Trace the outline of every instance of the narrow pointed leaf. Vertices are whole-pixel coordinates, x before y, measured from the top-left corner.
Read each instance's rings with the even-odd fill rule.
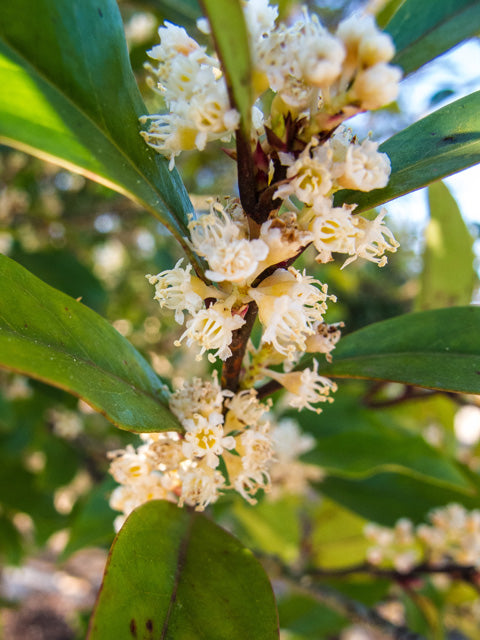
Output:
[[[379,151],[387,153],[391,161],[392,171],[388,185],[384,188],[365,193],[348,190],[339,191],[335,198],[335,204],[354,203],[358,205],[354,212],[364,211],[425,186],[434,181],[459,171],[480,162],[480,90],[437,111],[408,127],[379,146]]]
[[[471,301],[476,278],[474,267],[473,239],[466,225],[456,202],[446,186],[441,181],[430,185],[428,191],[430,219],[425,231],[425,246],[423,254],[423,268],[420,277],[420,289],[417,302],[417,309],[424,310],[467,304]]]
[[[273,594],[267,577],[254,555],[229,534],[199,513],[180,509],[166,501],[150,501],[131,513],[112,546],[103,583],[90,625],[88,640],[104,640],[108,638],[157,638],[165,640],[197,639],[202,640],[243,640],[250,638],[257,640],[273,640],[279,637],[277,615]]]
[[[169,172],[166,160],[148,148],[140,136],[138,118],[146,112],[130,66],[120,14],[115,0],[83,0],[77,3],[58,0],[2,0],[0,7],[0,141],[57,163],[104,184],[138,202],[155,215],[181,240],[186,234],[185,219],[191,205],[177,171]]]
[[[104,415],[118,427],[136,432],[147,432],[182,429],[168,408],[164,386],[146,361],[108,322],[79,302],[47,285],[9,258],[0,255],[0,367],[24,374],[61,388],[81,398]]]
[[[251,88],[251,64],[249,48],[249,39],[242,8],[240,0],[201,0],[210,24],[218,55],[221,61],[233,106],[239,111],[244,126],[248,127],[251,119],[250,112],[252,103]]]
[[[396,54],[392,63],[402,67],[405,74],[409,74],[436,57],[447,51],[459,43],[476,35],[480,30],[480,3],[476,0],[421,0],[405,0],[386,25],[385,29],[392,36],[396,46]]]
[[[319,373],[336,378],[359,378],[385,380],[449,391],[480,394],[480,307],[471,306],[427,311],[409,314],[370,325],[343,338],[334,351],[332,365],[325,361],[319,362]]]
[[[302,456],[303,461],[319,465],[330,475],[354,478],[368,477],[383,471],[391,471],[422,479],[431,483],[471,493],[474,489],[466,476],[461,473],[456,464],[444,454],[427,443],[420,434],[398,426],[390,414],[362,407],[358,398],[346,393],[342,394],[340,389],[334,403],[325,407],[320,419],[310,411],[301,416],[302,428],[312,433],[316,440],[316,448]]]

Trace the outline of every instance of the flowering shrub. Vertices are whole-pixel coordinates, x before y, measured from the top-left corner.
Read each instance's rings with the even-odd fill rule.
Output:
[[[162,637],[269,638],[325,638],[345,631],[348,619],[359,620],[392,638],[431,632],[405,609],[399,621],[350,600],[359,573],[373,594],[374,577],[387,578],[388,586],[367,602],[404,598],[394,588],[403,588],[423,615],[429,576],[445,575],[442,594],[459,580],[471,591],[479,588],[478,473],[473,449],[434,448],[429,414],[395,415],[397,405],[444,392],[446,402],[480,393],[479,379],[471,373],[479,367],[478,309],[469,306],[473,291],[472,239],[439,179],[480,161],[477,135],[478,92],[449,104],[379,144],[374,132],[363,138],[348,126],[350,117],[389,107],[397,98],[401,79],[478,30],[478,9],[466,1],[475,18],[456,21],[457,12],[441,4],[390,3],[375,17],[368,8],[326,26],[312,9],[294,6],[289,14],[267,0],[205,1],[197,24],[198,42],[183,27],[166,20],[158,29],[159,41],[148,52],[147,83],[164,107],[159,114],[147,114],[130,66],[115,0],[75,3],[41,0],[33,10],[20,0],[28,19],[19,27],[13,0],[0,7],[0,78],[12,91],[0,97],[0,140],[52,160],[121,193],[161,221],[184,253],[179,259],[166,241],[162,261],[146,250],[149,273],[135,312],[144,318],[150,295],[161,307],[146,319],[142,346],[156,344],[152,365],[123,337],[131,332],[131,321],[119,317],[112,327],[79,299],[49,287],[5,255],[0,257],[0,366],[78,395],[84,416],[99,412],[115,425],[140,436],[140,440],[114,438],[106,456],[115,485],[100,496],[116,513],[117,535],[88,632],[88,638]],[[456,273],[449,301],[438,305],[430,293],[419,295],[421,313],[408,313],[353,331],[339,284],[361,265],[381,269],[399,248],[381,204],[431,183],[430,210],[438,229],[456,243],[467,265]],[[211,194],[194,210],[178,173],[186,157],[218,152],[236,169],[238,192]],[[135,258],[113,241],[95,250],[97,276],[118,296],[128,259],[139,273]],[[70,407],[46,412],[56,438],[78,444],[85,427]],[[427,289],[440,290],[452,275],[426,254]],[[10,191],[0,203],[9,219],[15,208],[27,206],[21,193]],[[30,398],[30,388],[18,377],[10,387],[10,401]],[[101,233],[115,230],[115,218],[105,212],[94,221]],[[154,234],[144,231],[136,247],[155,246]],[[462,626],[452,613],[453,623],[431,622],[432,639],[442,626]],[[301,610],[312,628],[321,620],[313,636],[298,623]],[[173,330],[160,344],[159,330],[171,323]],[[422,19],[432,13],[434,38]],[[75,550],[75,523],[66,552]],[[280,620],[267,573],[278,595]],[[324,586],[327,578],[352,582]],[[469,605],[469,618],[476,620],[479,612]],[[14,252],[8,236],[4,253]],[[341,551],[325,552],[334,543]]]

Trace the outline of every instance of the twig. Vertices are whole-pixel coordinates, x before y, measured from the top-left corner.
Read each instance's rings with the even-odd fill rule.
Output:
[[[381,632],[386,640],[425,640],[424,636],[419,635],[405,627],[396,625],[388,621],[375,611],[356,601],[351,599],[329,587],[314,584],[310,578],[298,576],[282,565],[280,580],[296,591],[313,598],[320,603],[353,621]]]
[[[225,361],[222,370],[222,388],[235,392],[237,391],[239,384],[239,380],[243,359],[245,354],[246,348],[258,311],[256,303],[252,301],[245,316],[245,324],[239,329],[233,333],[233,338],[230,347],[233,355]]]

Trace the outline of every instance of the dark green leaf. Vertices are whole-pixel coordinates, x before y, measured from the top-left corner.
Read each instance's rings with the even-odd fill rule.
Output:
[[[442,390],[480,394],[480,307],[456,307],[415,313],[372,324],[343,338],[333,353],[333,363],[319,362],[319,370],[322,374],[336,378],[360,378],[386,380]]]
[[[104,640],[108,638],[162,638],[166,640],[243,640],[250,638],[257,640],[272,640],[279,637],[277,617],[273,594],[267,576],[253,555],[229,534],[200,514],[181,509],[165,501],[151,501],[133,512],[115,540],[106,569],[103,585],[91,622],[88,640]]]
[[[82,304],[47,285],[5,256],[0,256],[0,366],[25,374],[66,390],[82,398],[119,427],[133,431],[150,431],[179,430],[179,424],[167,408],[164,386],[148,364],[130,344],[102,318]]]
[[[36,275],[48,284],[77,299],[81,297],[83,303],[99,313],[105,310],[107,302],[107,294],[101,283],[85,265],[80,262],[71,250],[61,249],[51,249],[32,252],[25,252],[17,246],[8,255],[14,260]]]
[[[148,148],[140,136],[138,118],[146,112],[130,66],[120,15],[115,0],[83,0],[77,3],[57,0],[3,0],[0,8],[0,141],[19,148],[77,171],[114,189],[136,201],[155,215],[181,240],[186,235],[185,214],[192,208],[177,172],[169,172],[166,160]]]
[[[427,513],[434,508],[454,502],[462,504],[468,509],[478,508],[479,498],[478,489],[474,496],[450,489],[444,488],[408,476],[392,473],[381,473],[370,478],[359,480],[352,480],[344,478],[328,477],[319,485],[322,493],[356,513],[367,519],[375,521],[386,526],[392,526],[400,518],[407,517],[418,523],[424,521]]]
[[[380,145],[379,150],[389,156],[393,168],[388,185],[384,188],[365,193],[347,190],[342,190],[336,194],[335,203],[357,203],[356,212],[364,211],[422,187],[434,181],[480,162],[480,90],[470,95],[442,108],[405,129]]]
[[[421,0],[405,0],[394,14],[384,29],[392,36],[396,46],[396,54],[392,63],[401,66],[406,74],[411,73],[429,61],[447,51],[459,43],[478,34],[480,27],[480,3],[476,0]]]
[[[319,465],[330,475],[349,477],[366,477],[382,471],[393,471],[424,479],[433,483],[471,492],[473,488],[454,463],[428,444],[420,435],[397,426],[391,416],[386,416],[377,410],[368,410],[359,406],[359,399],[339,392],[334,403],[326,407],[320,418],[310,412],[302,415],[302,427],[312,432],[315,436],[317,444],[315,449],[302,457],[306,462]]]
[[[425,232],[425,246],[423,256],[423,268],[420,278],[420,289],[417,301],[417,309],[424,310],[459,305],[470,304],[476,279],[474,264],[473,239],[466,225],[456,202],[445,185],[441,181],[430,185],[428,192],[430,215],[430,220]]]
[[[237,0],[200,0],[208,17],[218,54],[221,61],[232,102],[239,112],[244,126],[248,129],[251,119],[250,111],[252,103],[251,86],[251,64],[249,48],[249,39],[241,2]]]

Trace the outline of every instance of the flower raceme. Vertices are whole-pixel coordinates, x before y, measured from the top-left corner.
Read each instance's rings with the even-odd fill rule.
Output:
[[[244,0],[243,6],[250,37],[255,99],[247,144],[253,166],[251,189],[254,208],[233,197],[210,199],[207,212],[190,216],[188,246],[206,265],[204,280],[180,259],[174,267],[148,277],[160,307],[173,311],[176,322],[185,328],[174,345],[196,349],[196,360],[223,361],[224,372],[236,358],[237,381],[223,389],[215,376],[206,380],[195,378],[171,394],[170,408],[182,425],[183,433],[144,434],[142,446],[113,453],[111,472],[120,485],[112,496],[112,507],[126,514],[143,501],[157,497],[203,510],[224,491],[234,490],[253,504],[259,490],[279,495],[282,491],[305,491],[309,480],[319,480],[322,473],[283,453],[281,437],[299,440],[298,454],[305,452],[309,439],[291,425],[276,425],[270,402],[261,402],[257,384],[271,379],[287,390],[290,407],[320,412],[319,404],[330,402],[337,385],[318,373],[318,361],[302,369],[300,359],[307,351],[330,359],[344,324],[329,325],[324,321],[328,303],[336,301],[326,284],[291,265],[312,244],[319,264],[331,262],[336,254],[345,254],[344,268],[360,257],[382,267],[388,262],[384,252],[395,252],[399,245],[384,221],[384,210],[369,220],[355,213],[355,205],[334,206],[334,194],[343,188],[366,192],[387,186],[391,170],[388,156],[370,139],[360,141],[341,123],[349,117],[364,110],[382,107],[396,98],[401,72],[388,64],[395,52],[390,36],[379,32],[372,17],[359,16],[342,21],[333,34],[305,9],[289,24],[278,22],[278,11],[265,0]],[[159,28],[160,43],[149,52],[151,86],[161,94],[169,112],[140,118],[147,128],[141,133],[148,145],[169,159],[171,169],[182,150],[203,150],[207,143],[219,139],[227,143],[239,131],[240,117],[229,98],[220,63],[181,28],[169,23]],[[257,317],[261,332],[255,340],[249,339],[253,318]],[[201,20],[198,27],[208,34],[208,22]],[[261,100],[268,89],[273,99]]]

